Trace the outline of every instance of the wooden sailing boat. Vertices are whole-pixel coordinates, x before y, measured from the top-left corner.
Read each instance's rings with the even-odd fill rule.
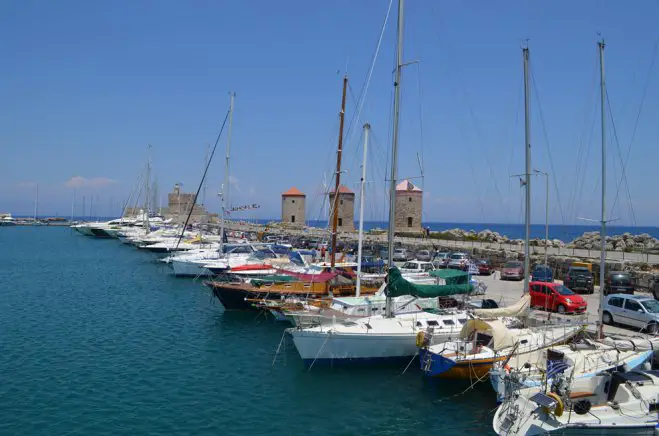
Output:
[[[270,277],[266,280],[262,280],[236,283],[216,280],[205,282],[226,309],[256,310],[259,305],[254,302],[262,299],[277,300],[288,297],[297,297],[317,299],[328,298],[335,296],[348,296],[355,295],[357,289],[353,279],[354,275],[351,270],[337,267],[336,258],[339,194],[343,140],[343,136],[348,78],[346,74],[343,79],[343,85],[338,142],[335,184],[333,200],[331,221],[332,225],[330,263],[317,274],[304,274],[282,271],[282,275]],[[359,292],[366,295],[375,293],[379,287],[379,283],[363,283],[359,282]]]

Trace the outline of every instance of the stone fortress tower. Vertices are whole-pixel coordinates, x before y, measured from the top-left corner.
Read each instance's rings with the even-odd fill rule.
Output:
[[[349,232],[354,231],[354,213],[355,193],[345,186],[340,184],[339,188],[338,201],[338,222],[337,231]],[[332,224],[332,209],[334,204],[335,192],[333,189],[329,194],[330,229]]]
[[[395,232],[422,232],[421,219],[422,221],[422,211],[423,191],[408,180],[404,180],[396,186],[396,191],[395,195],[396,199]]]
[[[305,211],[306,195],[295,187],[293,187],[282,193],[282,211],[281,222],[299,226],[305,226]]]

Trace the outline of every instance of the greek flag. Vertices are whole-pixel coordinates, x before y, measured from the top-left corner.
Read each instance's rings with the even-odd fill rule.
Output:
[[[547,360],[547,369],[546,378],[548,379],[553,377],[563,372],[570,366],[562,360]]]

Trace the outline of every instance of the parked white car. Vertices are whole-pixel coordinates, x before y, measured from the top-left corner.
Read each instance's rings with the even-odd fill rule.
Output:
[[[465,270],[469,267],[469,254],[457,252],[450,255],[450,259],[448,264],[448,268],[454,269]]]
[[[655,333],[659,332],[659,302],[653,298],[639,295],[617,294],[612,294],[606,297],[603,308],[603,322],[606,324],[622,324],[639,329],[644,329],[651,333]]]
[[[433,270],[435,270],[435,268],[431,262],[415,260],[405,262],[400,269],[401,273],[409,274],[410,273],[428,273]]]

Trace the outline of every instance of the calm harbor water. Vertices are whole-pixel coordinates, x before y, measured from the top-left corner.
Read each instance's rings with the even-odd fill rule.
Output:
[[[199,282],[171,277],[168,268],[154,261],[152,256],[112,240],[98,240],[73,233],[67,228],[31,227],[0,227],[0,375],[0,435],[159,435],[186,434],[205,435],[232,434],[379,434],[396,435],[440,432],[444,435],[490,434],[495,395],[487,383],[466,394],[445,399],[466,389],[466,383],[447,383],[424,380],[415,364],[402,376],[402,368],[314,368],[307,373],[290,342],[273,367],[272,360],[285,326],[251,313],[225,312]]]

